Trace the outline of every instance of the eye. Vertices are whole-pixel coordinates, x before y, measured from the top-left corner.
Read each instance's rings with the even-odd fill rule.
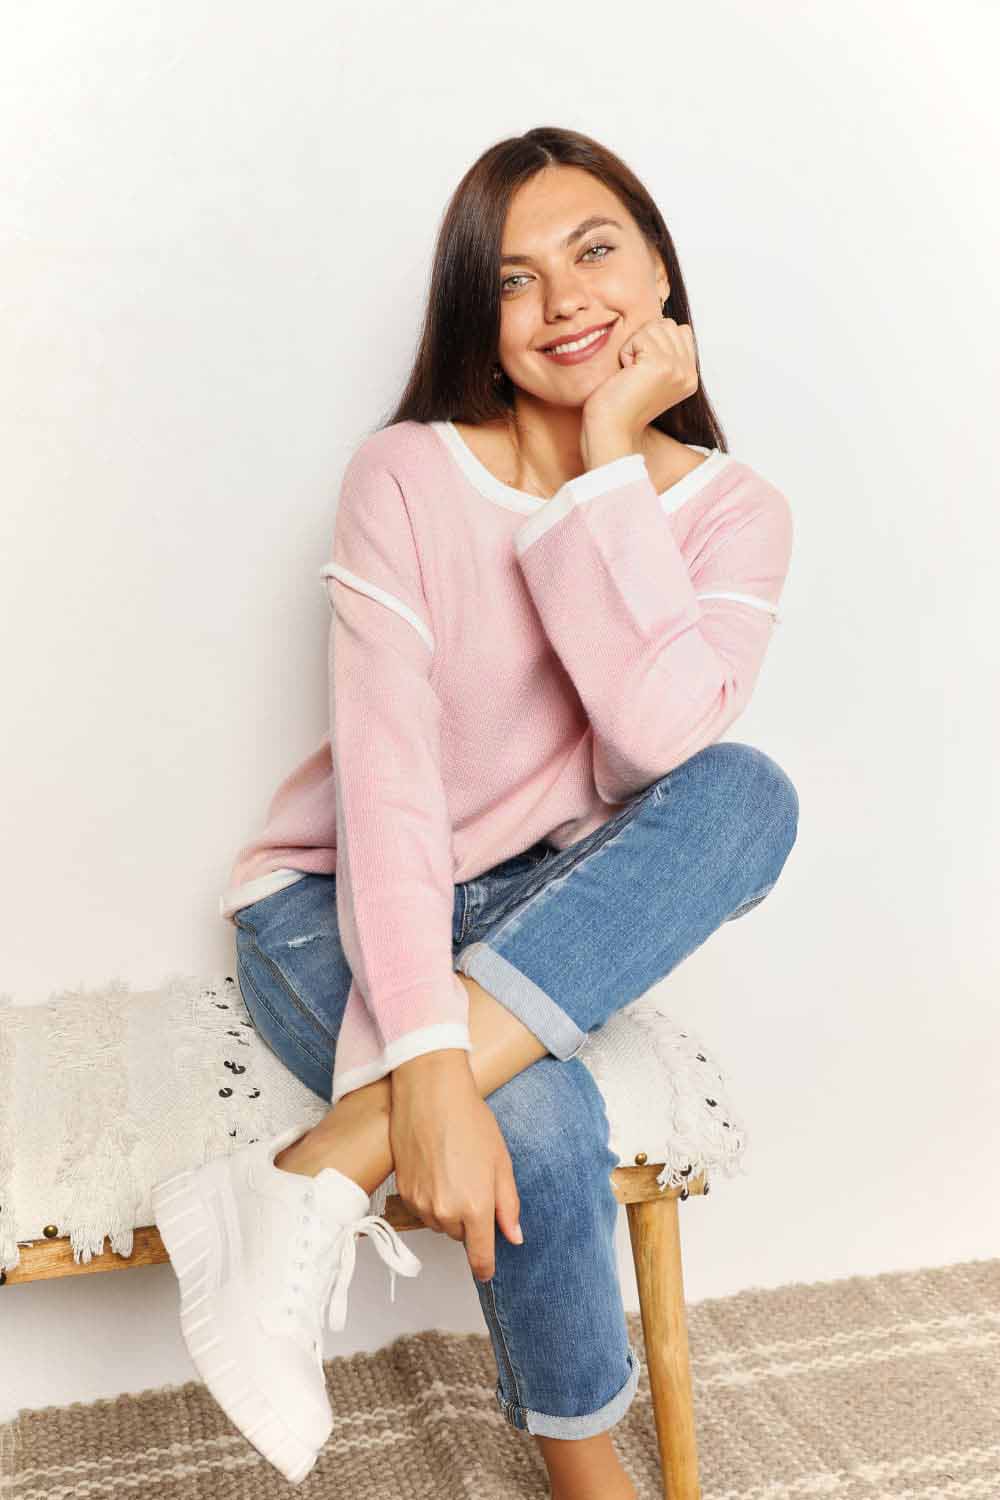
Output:
[[[608,253],[599,257],[597,261],[602,262],[614,251],[615,247],[609,244],[602,242],[588,247],[582,254],[581,259],[598,250],[602,250]],[[501,284],[501,292],[506,291],[509,283],[525,279],[526,273],[517,273],[504,279]],[[599,262],[590,262],[594,264]]]

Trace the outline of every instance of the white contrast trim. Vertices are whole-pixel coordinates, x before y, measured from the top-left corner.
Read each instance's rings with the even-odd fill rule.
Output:
[[[621,456],[566,482],[556,495],[544,504],[544,510],[519,527],[514,536],[515,551],[519,557],[547,531],[567,515],[570,510],[616,488],[649,476],[645,455],[634,453]],[[668,514],[678,508],[713,479],[734,459],[718,450],[707,450],[708,454],[696,467],[659,494],[661,508]]]
[[[545,505],[545,510],[518,528],[513,539],[516,553],[519,557],[541,536],[559,522],[578,504],[583,504],[603,493],[649,477],[645,458],[642,454],[632,453],[607,462],[565,483],[557,493]]]
[[[432,632],[422,619],[405,603],[383,589],[353,573],[340,565],[328,563],[319,571],[324,580],[332,578],[373,599],[396,613],[414,628],[431,651],[435,651],[435,642]],[[329,598],[329,584],[324,584],[327,589]],[[331,609],[334,604],[330,596]]]
[[[737,592],[725,591],[709,591],[702,593],[697,593],[695,598],[702,599],[719,598],[731,600],[753,606],[771,614],[774,618],[775,623],[780,623],[782,618],[778,608],[771,601],[752,595]]]
[[[547,499],[529,494],[498,480],[473,452],[451,421],[433,421],[427,424],[438,436],[472,485],[481,495],[505,509],[530,515],[550,507],[556,496]],[[713,478],[732,456],[697,444],[686,444],[690,449],[706,454],[706,462],[661,493],[661,501],[670,496],[670,503],[664,507],[671,510],[700,485],[688,486],[687,481],[709,469]],[[576,485],[593,474],[603,473],[611,465],[603,465],[569,482]],[[624,460],[643,459],[643,454],[624,455]],[[680,500],[674,499],[679,486],[685,487]]]
[[[736,461],[734,455],[725,453],[718,449],[698,449],[708,455],[704,461],[679,479],[660,494],[661,507],[666,514],[671,514],[682,506],[690,497],[716,478],[723,470]]]
[[[502,482],[493,475],[471,450],[450,421],[433,421],[428,424],[438,435],[475,489],[486,498],[505,509],[522,513],[532,513],[549,503],[546,499],[532,495]]]
[[[330,1102],[334,1103],[344,1094],[384,1076],[398,1066],[415,1057],[438,1050],[455,1048],[472,1051],[471,1037],[468,1025],[458,1022],[441,1022],[406,1033],[384,1048],[379,1059],[349,1071],[337,1079]]]
[[[279,868],[230,888],[224,892],[219,901],[220,916],[231,920],[233,913],[252,903],[278,891],[303,878],[306,872],[287,868]]]
[[[647,463],[643,454],[633,452],[608,461],[566,482],[558,494],[546,503],[549,508],[565,491],[569,491],[575,504],[586,502],[612,489],[649,477]]]

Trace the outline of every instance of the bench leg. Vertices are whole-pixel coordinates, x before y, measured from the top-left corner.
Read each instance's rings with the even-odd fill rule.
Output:
[[[701,1500],[683,1284],[677,1196],[662,1199],[627,1203],[626,1208],[639,1297],[647,1370],[666,1500]]]

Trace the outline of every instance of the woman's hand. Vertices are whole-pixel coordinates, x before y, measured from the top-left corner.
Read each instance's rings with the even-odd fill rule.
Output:
[[[621,452],[640,451],[642,434],[651,421],[697,391],[699,385],[692,329],[688,324],[678,325],[674,319],[657,317],[644,324],[627,339],[618,353],[622,368],[603,381],[584,402],[582,409],[581,451],[588,468],[595,466],[587,456],[590,450],[604,462],[615,444]]]
[[[389,1132],[397,1185],[400,1195],[426,1226],[464,1242],[471,1270],[480,1281],[490,1280],[495,1270],[495,1220],[511,1243],[523,1243],[519,1227],[520,1203],[509,1152],[494,1115],[480,1095],[464,1049],[446,1049],[414,1058],[393,1070]]]

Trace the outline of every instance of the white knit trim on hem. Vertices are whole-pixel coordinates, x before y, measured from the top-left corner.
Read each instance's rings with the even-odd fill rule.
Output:
[[[651,482],[645,455],[633,452],[600,465],[565,483],[555,496],[545,503],[545,509],[531,518],[514,533],[515,550],[519,558],[535,542],[573,509],[626,484],[640,481],[644,478]],[[693,495],[702,489],[735,459],[715,448],[698,465],[658,495],[663,512],[668,514],[677,509]]]
[[[472,1051],[471,1037],[468,1025],[460,1022],[442,1022],[408,1032],[386,1046],[378,1059],[349,1071],[334,1080],[330,1103],[334,1104],[345,1094],[384,1076],[402,1063],[423,1054],[443,1049],[456,1048]]]

